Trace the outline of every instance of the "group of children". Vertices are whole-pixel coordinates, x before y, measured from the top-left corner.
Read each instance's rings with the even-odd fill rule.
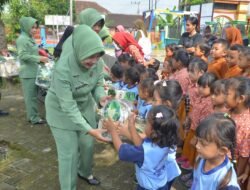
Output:
[[[111,134],[115,148],[119,151],[119,159],[135,163],[136,173],[138,184],[138,189],[153,189],[158,190],[170,188],[175,178],[181,174],[179,166],[187,172],[179,178],[186,186],[196,190],[207,189],[250,189],[250,84],[250,49],[237,44],[230,47],[225,39],[218,39],[211,47],[204,43],[196,45],[194,54],[190,54],[183,48],[173,44],[166,46],[166,57],[161,69],[159,60],[154,59],[153,64],[146,67],[141,64],[137,64],[129,54],[122,54],[111,68],[111,77],[113,88],[117,90],[121,90],[135,94],[131,100],[134,104],[135,112],[129,117],[128,126],[121,126],[107,119],[103,124]],[[138,134],[135,126],[136,116],[146,120],[144,135]],[[132,141],[133,145],[124,143],[120,140],[119,135],[125,135]],[[176,151],[179,155],[176,159]]]

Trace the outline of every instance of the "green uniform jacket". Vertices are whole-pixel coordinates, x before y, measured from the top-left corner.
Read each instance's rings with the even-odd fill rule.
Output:
[[[98,36],[92,29],[85,25],[81,25],[76,28],[72,34],[72,38],[75,43],[73,45],[73,52],[62,54],[55,68],[51,86],[46,97],[46,118],[50,126],[70,130],[77,130],[86,132],[92,128],[96,128],[96,118],[95,101],[98,103],[101,97],[105,96],[105,93],[103,85],[103,65],[96,63],[92,68],[88,69],[80,65],[80,60],[83,60],[96,53],[104,53],[104,48],[100,38]],[[84,38],[84,36],[88,36],[88,38]]]
[[[21,65],[19,74],[20,78],[35,78],[37,73],[38,65],[40,58],[39,54],[38,53],[38,48],[35,42],[29,33],[32,28],[37,21],[37,20],[31,17],[22,17],[20,20],[20,25],[22,32],[21,34],[16,41],[17,49],[19,58]]]

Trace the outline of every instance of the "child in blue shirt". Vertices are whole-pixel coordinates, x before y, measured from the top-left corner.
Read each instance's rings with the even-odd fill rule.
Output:
[[[234,167],[227,156],[230,151],[231,153],[232,159],[234,162],[234,150],[236,142],[236,125],[234,121],[230,119],[228,114],[222,113],[214,113],[205,119],[201,121],[196,131],[196,135],[197,139],[196,148],[198,153],[200,157],[196,163],[193,180],[192,190],[240,190],[237,180],[236,171],[235,173]]]
[[[123,78],[124,70],[122,66],[118,63],[115,63],[111,68],[111,74],[112,86],[115,88],[113,89],[120,90],[124,87]]]
[[[124,99],[128,100],[129,101],[134,102],[138,100],[138,83],[140,79],[140,75],[138,71],[138,70],[133,67],[131,67],[125,71],[124,78],[124,82],[125,84],[123,88],[121,89],[124,90],[126,92],[125,95]]]
[[[138,116],[142,119],[146,119],[147,114],[151,108],[152,107],[154,91],[154,80],[150,78],[148,78],[140,82],[139,85],[139,98],[137,106],[138,114]]]
[[[128,129],[130,133],[131,141],[135,144],[133,145],[122,142],[117,132],[117,125],[110,120],[105,120],[103,123],[104,126],[112,136],[113,143],[116,149],[119,153],[119,158],[124,161],[131,162],[135,164],[136,176],[138,183],[137,190],[170,190],[172,183],[176,177],[180,175],[180,170],[175,160],[176,147],[178,142],[178,132],[179,122],[177,119],[174,111],[166,106],[160,105],[152,108],[149,112],[147,118],[147,122],[145,130],[146,137],[145,139],[141,139],[136,130],[135,125],[135,115],[130,115],[128,123]]]

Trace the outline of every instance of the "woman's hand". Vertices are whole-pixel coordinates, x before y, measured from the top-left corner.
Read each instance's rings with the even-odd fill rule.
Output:
[[[100,97],[99,104],[103,107],[107,102],[108,101],[112,99],[112,96],[105,96],[101,98]]]
[[[95,138],[97,138],[95,139],[101,141],[106,142],[110,142],[110,140],[102,136],[103,133],[107,131],[104,129],[92,129],[88,131],[88,135],[89,134]]]

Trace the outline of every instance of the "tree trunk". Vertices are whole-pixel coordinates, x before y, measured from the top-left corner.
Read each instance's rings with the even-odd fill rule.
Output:
[[[0,51],[4,49],[7,49],[7,44],[6,40],[5,27],[3,22],[0,18]]]

